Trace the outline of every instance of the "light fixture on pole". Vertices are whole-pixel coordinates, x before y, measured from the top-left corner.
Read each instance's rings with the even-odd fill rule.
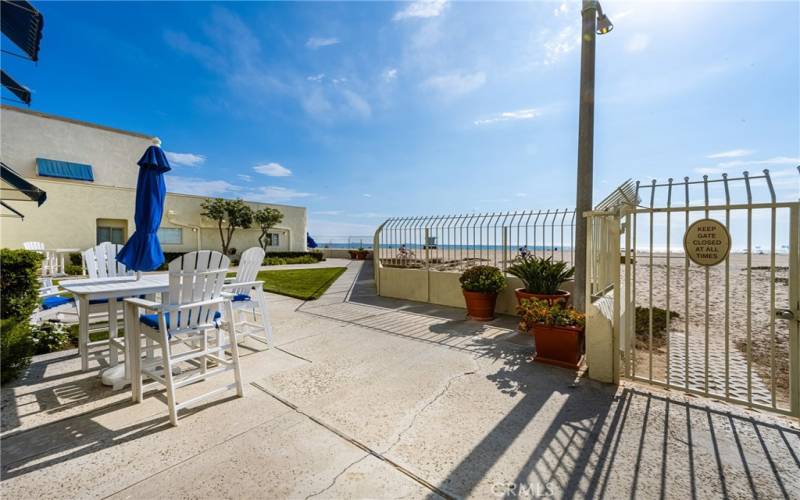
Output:
[[[582,0],[582,19],[580,91],[578,161],[577,170],[575,246],[574,252],[575,266],[575,283],[573,305],[581,311],[585,311],[587,257],[586,253],[587,223],[583,213],[592,210],[593,170],[594,93],[595,71],[595,40],[597,34],[603,35],[613,30],[613,24],[603,12],[599,2],[592,0]]]

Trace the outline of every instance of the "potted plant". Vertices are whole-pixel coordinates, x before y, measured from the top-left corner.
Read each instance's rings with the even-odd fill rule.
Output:
[[[367,257],[369,252],[362,247],[360,247],[356,250],[349,250],[349,253],[352,259],[357,260],[366,260]]]
[[[522,300],[517,309],[521,317],[519,326],[521,331],[532,333],[535,339],[536,352],[535,361],[577,370],[583,360],[585,316],[571,307],[565,307],[559,300],[552,304],[546,301],[534,298]]]
[[[521,255],[515,259],[514,264],[507,268],[507,272],[523,281],[525,288],[514,289],[519,304],[525,299],[538,299],[547,301],[550,305],[560,302],[566,305],[570,296],[570,292],[558,289],[561,283],[572,278],[574,274],[574,268],[562,261],[553,261],[551,257],[546,258],[527,255]]]
[[[498,292],[506,286],[505,278],[497,267],[480,265],[471,267],[464,271],[459,279],[466,302],[467,314],[470,319],[481,321],[488,321],[494,319],[494,313]]]

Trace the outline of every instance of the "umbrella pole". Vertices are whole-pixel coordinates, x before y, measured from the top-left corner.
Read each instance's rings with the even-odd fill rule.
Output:
[[[142,276],[142,272],[141,271],[137,271],[136,274],[136,281],[141,280]]]

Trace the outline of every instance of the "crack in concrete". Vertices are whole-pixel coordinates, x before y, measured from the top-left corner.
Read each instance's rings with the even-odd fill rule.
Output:
[[[418,418],[421,414],[447,393],[454,382],[459,379],[477,373],[479,368],[477,362],[474,358],[471,358],[475,366],[474,370],[466,372],[450,377],[445,385],[445,387],[413,415],[411,420],[407,427],[398,433],[397,437],[394,442],[381,452],[381,454],[386,454],[399,443],[404,435],[415,425]]]
[[[341,476],[345,474],[348,470],[368,457],[371,453],[366,453],[361,457],[348,465],[333,478],[329,485],[322,489],[305,497],[305,500],[309,500],[309,499],[320,495],[332,488],[336,483]]]

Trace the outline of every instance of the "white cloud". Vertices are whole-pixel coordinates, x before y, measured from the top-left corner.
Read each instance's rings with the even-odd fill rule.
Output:
[[[372,196],[372,194],[368,194],[366,193],[362,195],[364,196],[362,197],[371,198]]]
[[[226,181],[220,180],[210,180],[199,178],[170,175],[166,175],[165,180],[168,191],[178,193],[202,196],[225,196],[237,192],[240,188]]]
[[[270,162],[272,163],[258,165],[254,166],[253,170],[261,174],[272,177],[284,177],[291,176],[292,174],[291,170],[279,164],[280,163]]]
[[[307,80],[310,81],[317,82],[321,81],[325,78],[325,74],[323,73],[306,77]]]
[[[726,162],[722,162],[718,164],[721,167],[725,168],[747,166],[782,165],[800,165],[800,158],[796,157],[789,157],[782,156],[778,157],[774,157],[769,159],[757,160],[737,160]]]
[[[490,117],[474,121],[474,125],[483,125],[512,120],[527,120],[539,117],[543,114],[541,111],[535,108],[530,108],[513,111],[498,113]]]
[[[244,174],[237,174],[237,177],[246,182],[252,182],[253,179],[252,176]]]
[[[627,42],[625,46],[625,50],[630,53],[637,53],[642,52],[648,48],[650,43],[650,38],[648,35],[639,33],[632,36]]]
[[[341,210],[325,210],[321,211],[314,211],[310,213],[313,215],[330,215],[330,216],[343,214]]]
[[[571,7],[571,3],[564,1],[566,2],[562,2],[559,6],[554,9],[554,16],[558,17],[564,15],[568,14],[572,9]],[[573,4],[577,2],[572,2]]]
[[[715,175],[723,173],[723,169],[718,167],[699,167],[694,169],[695,172],[701,175]]]
[[[242,198],[249,201],[272,202],[276,202],[287,201],[312,196],[313,193],[302,192],[289,188],[273,186],[264,186],[241,193]]]
[[[412,18],[428,18],[440,16],[446,6],[447,0],[417,0],[407,5],[404,9],[403,9],[395,13],[393,19],[396,21]]]
[[[432,89],[448,97],[459,97],[474,91],[478,89],[484,85],[486,81],[486,75],[483,71],[473,73],[453,73],[433,76],[424,81],[422,86],[426,88]]]
[[[388,68],[382,72],[382,77],[385,82],[389,82],[393,81],[397,78],[398,70],[395,68]]]
[[[731,150],[712,154],[706,156],[706,158],[712,159],[725,158],[736,158],[750,155],[754,153],[754,150],[744,149],[735,149]]]
[[[528,194],[523,192],[518,192],[517,194],[516,192],[514,196],[522,198],[528,196]]]
[[[344,89],[346,90],[342,90],[342,96],[352,112],[362,118],[369,118],[371,115],[371,107],[365,99],[358,94],[350,90]]]
[[[188,153],[178,153],[166,151],[164,152],[168,160],[171,165],[177,165],[193,167],[199,166],[206,161],[206,157],[203,155]]]
[[[555,63],[565,55],[571,52],[579,46],[580,42],[580,36],[577,29],[572,25],[567,25],[551,37],[547,38],[544,42],[544,46],[545,54],[543,63],[547,65]]]
[[[305,47],[315,50],[324,47],[333,45],[341,43],[338,38],[332,37],[327,38],[317,37],[312,37],[307,40]]]

